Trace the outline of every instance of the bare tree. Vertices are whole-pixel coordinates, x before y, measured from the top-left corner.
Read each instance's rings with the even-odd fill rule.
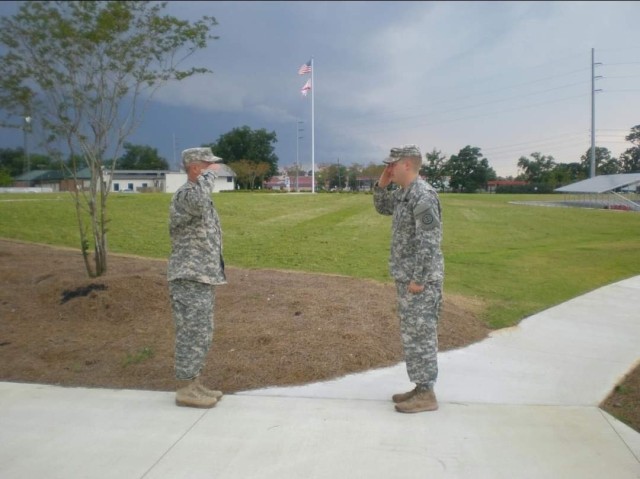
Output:
[[[206,16],[192,23],[162,13],[167,4],[144,1],[108,2],[96,1],[21,2],[19,12],[14,16],[0,18],[0,44],[5,46],[6,52],[0,59],[0,105],[7,115],[29,115],[38,123],[43,135],[43,144],[51,154],[62,160],[65,153],[73,159],[68,167],[75,181],[74,195],[82,252],[89,276],[99,276],[107,272],[107,200],[111,186],[112,175],[105,175],[105,165],[109,164],[112,171],[126,139],[139,124],[148,103],[154,93],[169,81],[179,81],[196,74],[209,73],[207,69],[194,67],[181,70],[178,66],[194,52],[206,47],[208,40],[218,38],[210,34],[210,29],[217,24],[215,18]],[[84,167],[89,173],[89,186],[81,187],[78,172]],[[89,259],[90,238],[95,250],[93,268]]]
[[[244,159],[237,161],[235,161],[229,165],[236,174],[237,182],[247,187],[252,190],[254,189],[256,179],[264,180],[264,178],[271,172],[271,165],[266,162],[256,162]]]

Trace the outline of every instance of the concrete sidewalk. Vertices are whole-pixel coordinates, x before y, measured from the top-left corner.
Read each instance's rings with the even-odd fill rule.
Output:
[[[596,407],[618,381],[640,360],[640,276],[601,288],[524,320],[518,327],[498,331],[480,343],[440,354],[440,378],[436,390],[441,406],[437,412],[408,415],[395,413],[389,395],[409,388],[404,364],[301,387],[264,389],[227,396],[211,411],[175,407],[174,393],[145,391],[69,388],[0,382],[0,478],[223,478],[421,478],[512,478],[640,479],[640,435]]]

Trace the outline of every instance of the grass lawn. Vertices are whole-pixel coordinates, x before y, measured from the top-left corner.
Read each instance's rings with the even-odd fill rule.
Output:
[[[444,220],[445,291],[483,299],[488,305],[483,317],[491,327],[510,326],[529,315],[611,282],[640,274],[640,214],[629,212],[511,205],[509,201],[550,199],[553,195],[484,195],[442,194]],[[223,226],[225,261],[230,265],[249,268],[275,268],[339,274],[390,282],[387,268],[390,234],[390,217],[378,216],[373,207],[371,194],[315,194],[223,193],[213,195]],[[73,205],[68,193],[30,195],[0,194],[0,237],[78,248],[79,238]],[[108,205],[110,217],[108,240],[110,251],[165,258],[169,255],[168,220],[169,194],[111,194]]]

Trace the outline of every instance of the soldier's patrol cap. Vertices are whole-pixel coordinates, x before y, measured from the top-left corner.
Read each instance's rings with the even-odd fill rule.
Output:
[[[382,161],[386,164],[392,164],[398,161],[403,158],[408,157],[416,157],[421,158],[422,156],[420,150],[418,146],[413,144],[409,144],[398,147],[391,148],[390,152],[389,157]]]
[[[207,147],[200,147],[198,148],[192,148],[183,150],[181,155],[183,164],[185,168],[192,162],[200,161],[212,163],[219,162],[223,159],[213,155],[211,148]]]

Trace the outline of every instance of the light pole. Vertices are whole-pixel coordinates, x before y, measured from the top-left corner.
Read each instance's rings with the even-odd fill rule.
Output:
[[[31,123],[32,119],[29,115],[24,118],[23,130],[24,140],[25,165],[25,173],[28,173],[30,170],[30,158],[28,150],[28,146],[27,135],[31,130]]]
[[[590,178],[596,177],[596,158],[595,135],[595,93],[602,90],[598,89],[597,91],[595,88],[595,80],[603,77],[595,75],[595,65],[601,65],[601,63],[595,63],[594,58],[595,58],[594,47],[591,50],[591,122],[591,138],[590,161]]]
[[[299,185],[298,181],[299,173],[299,139],[303,138],[304,137],[300,136],[300,132],[305,130],[300,128],[300,124],[304,123],[303,121],[297,120],[297,125],[296,123],[297,130],[296,134],[297,138],[296,143],[296,192],[299,192]]]

